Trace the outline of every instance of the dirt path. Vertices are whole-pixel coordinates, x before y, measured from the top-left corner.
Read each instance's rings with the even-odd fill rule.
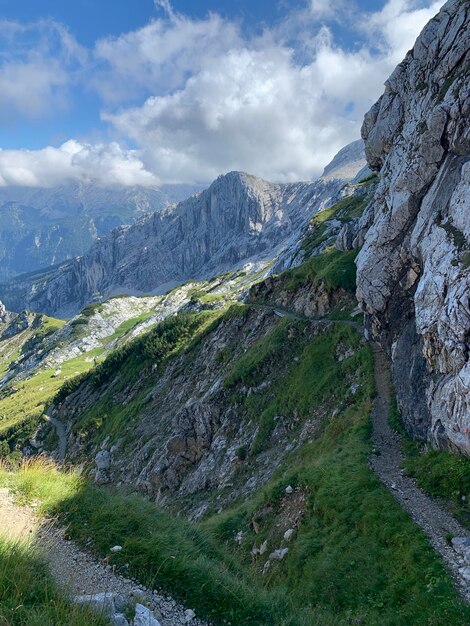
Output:
[[[160,622],[161,626],[181,626],[185,624],[192,626],[207,626],[206,622],[196,618],[188,620],[186,609],[170,598],[156,591],[147,589],[136,582],[120,575],[102,559],[97,558],[78,547],[74,542],[65,539],[63,529],[57,527],[48,522],[40,522],[33,507],[18,506],[7,489],[0,488],[0,535],[12,541],[32,539],[33,543],[38,547],[52,574],[57,583],[64,591],[72,596],[105,593],[117,593],[151,608]]]
[[[457,537],[468,536],[470,533],[454,519],[452,515],[441,508],[436,502],[417,487],[414,480],[406,476],[400,466],[403,459],[401,436],[391,429],[388,422],[390,402],[390,372],[387,357],[378,344],[371,344],[374,355],[374,372],[377,396],[374,402],[372,417],[373,432],[372,438],[376,453],[371,456],[369,465],[415,522],[429,538],[431,544],[444,560],[466,601],[470,603],[470,581],[465,579],[461,570],[465,564],[460,556],[447,542],[447,536]]]

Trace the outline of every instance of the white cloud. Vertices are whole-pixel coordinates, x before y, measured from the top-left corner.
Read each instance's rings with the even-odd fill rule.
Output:
[[[72,83],[74,70],[85,63],[87,53],[78,44],[65,27],[51,20],[44,20],[24,25],[9,21],[0,21],[0,42],[1,46],[0,61],[0,121],[13,121],[23,118],[38,118],[59,109],[63,109],[67,104],[68,86]]]
[[[339,12],[345,8],[345,2],[342,0],[310,0],[309,7],[309,11],[311,15],[316,19],[327,19],[336,16]]]
[[[169,0],[154,0],[155,7],[158,8],[163,9],[168,16],[173,18],[175,15],[171,4]]]
[[[144,169],[136,151],[125,151],[117,143],[103,144],[84,144],[71,140],[57,148],[49,147],[37,151],[23,150],[0,150],[0,186],[20,186],[49,187],[72,181],[87,181],[92,180],[107,185],[119,184],[130,185],[138,184],[145,185],[157,184],[156,178]]]
[[[250,38],[244,35],[239,24],[225,20],[213,13],[198,21],[175,13],[167,0],[156,0],[156,5],[165,10],[166,15],[133,32],[98,41],[93,52],[96,70],[94,85],[107,105],[101,117],[109,123],[118,142],[132,141],[139,151],[124,150],[118,143],[97,145],[69,142],[58,148],[47,148],[40,152],[0,151],[0,180],[5,184],[53,184],[60,179],[95,177],[102,181],[153,184],[157,181],[170,182],[209,181],[222,172],[239,169],[274,180],[286,181],[311,178],[319,174],[324,166],[344,144],[359,137],[363,115],[382,92],[384,81],[414,42],[421,29],[443,4],[445,0],[388,0],[382,10],[360,15],[355,5],[322,0],[311,0],[299,14],[290,13],[288,28],[284,25]],[[355,11],[356,44],[346,50],[338,45],[328,27],[308,22],[311,33],[305,27],[305,19],[342,19],[341,12],[331,13],[340,6],[345,9],[344,19]],[[63,58],[78,59],[73,40],[69,42],[61,35]],[[59,81],[61,76],[59,67],[55,73]]]
[[[382,10],[371,15],[365,23],[365,28],[371,38],[375,39],[392,64],[397,64],[403,59],[408,51],[413,45],[425,24],[436,14],[444,4],[446,0],[440,0],[429,2],[423,7],[416,6],[417,3],[409,0],[389,0]]]
[[[383,90],[383,83],[407,50],[411,47],[419,31],[444,2],[435,3],[428,9],[412,9],[405,0],[390,0],[384,8],[368,17],[367,33],[371,37],[355,51],[346,51],[335,45],[331,32],[324,26],[309,43],[314,52],[312,60],[301,65],[295,61],[294,52],[276,39],[275,33],[249,42],[238,36],[238,45],[226,47],[225,53],[197,59],[200,66],[181,87],[166,94],[152,96],[142,105],[103,114],[103,118],[112,123],[119,133],[130,138],[140,146],[145,167],[167,181],[210,180],[223,171],[242,169],[267,178],[284,181],[310,178],[320,173],[323,167],[343,145],[359,136],[363,115]],[[177,53],[172,60],[177,66],[180,59],[182,68],[186,68],[186,57]],[[171,22],[172,38],[178,39],[179,23]],[[328,8],[322,0],[315,0],[315,9]],[[382,41],[380,53],[375,53],[377,39]]]
[[[171,13],[171,18],[155,20],[142,28],[119,36],[99,40],[95,46],[94,55],[99,64],[92,83],[104,99],[111,103],[134,99],[142,94],[146,95],[171,91],[184,86],[189,77],[203,70],[208,62],[224,54],[232,48],[241,45],[242,41],[237,25],[222,19],[219,15],[211,14],[204,20],[194,20]]]

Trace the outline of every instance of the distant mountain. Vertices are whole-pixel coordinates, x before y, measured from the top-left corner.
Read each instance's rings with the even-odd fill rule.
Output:
[[[117,293],[143,294],[160,292],[185,280],[202,278],[240,267],[250,261],[273,259],[295,238],[311,215],[333,198],[346,181],[355,176],[365,166],[365,159],[355,141],[355,148],[350,152],[353,164],[345,175],[346,158],[341,159],[342,178],[332,176],[308,183],[277,184],[268,182],[245,173],[232,172],[220,177],[206,190],[183,201],[173,208],[147,216],[132,226],[121,226],[100,240],[82,257],[53,268],[20,277],[0,286],[0,297],[11,310],[26,308],[56,315],[68,316],[74,313],[91,300],[104,298]]]
[[[130,224],[147,214],[158,211],[183,199],[200,190],[202,186],[170,185],[160,187],[122,186],[104,187],[91,183],[75,183],[64,186],[49,188],[10,187],[0,188],[0,280],[5,280],[20,274],[53,265],[86,253],[97,239],[104,236],[112,229],[123,224]]]

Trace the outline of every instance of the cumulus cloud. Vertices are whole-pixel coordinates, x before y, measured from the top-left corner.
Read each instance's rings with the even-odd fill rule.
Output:
[[[436,2],[427,9],[412,8],[406,0],[389,0],[383,9],[368,16],[367,39],[355,50],[345,50],[336,45],[330,30],[324,25],[308,43],[313,53],[308,62],[298,63],[294,51],[272,33],[257,40],[246,41],[239,35],[223,53],[197,59],[200,64],[181,87],[168,93],[151,96],[141,105],[104,113],[102,118],[114,125],[118,132],[136,142],[142,148],[142,157],[147,168],[168,181],[209,180],[221,172],[233,169],[244,169],[261,176],[282,181],[310,178],[319,174],[322,168],[344,144],[358,137],[363,115],[383,90],[383,82],[413,43],[420,30],[443,2]],[[176,53],[171,62],[186,68],[186,56]],[[327,10],[328,5],[321,0],[314,0],[310,9]],[[175,40],[180,26],[176,20],[169,27]],[[376,41],[382,42],[378,53]]]
[[[21,118],[38,118],[59,109],[63,109],[67,104],[68,86],[72,83],[74,71],[85,63],[87,54],[65,27],[51,20],[44,20],[26,25],[3,20],[0,25],[0,121],[9,121]]]
[[[330,18],[336,16],[339,12],[345,8],[345,4],[343,0],[337,0],[334,2],[331,0],[310,0],[309,7],[310,14],[316,19],[325,19]]]
[[[203,19],[192,19],[174,12],[170,0],[154,0],[166,14],[138,30],[98,41],[93,52],[96,80],[93,84],[105,103],[102,119],[107,122],[121,145],[130,140],[138,148],[137,152],[126,150],[117,143],[98,145],[68,142],[59,148],[46,148],[40,152],[0,151],[0,180],[5,184],[50,184],[60,179],[98,178],[102,181],[136,183],[209,181],[219,174],[234,169],[241,169],[272,180],[287,181],[311,178],[320,174],[323,167],[343,145],[359,137],[363,115],[383,91],[383,83],[414,42],[422,27],[444,5],[444,0],[388,0],[380,10],[362,15],[353,3],[344,4],[319,0],[307,0],[302,11],[290,14],[288,24],[271,28],[256,36],[247,36],[238,23],[228,21],[216,14],[209,14]],[[342,47],[336,41],[327,21],[346,19],[352,10],[357,18],[348,22],[350,46]],[[72,40],[70,44],[70,58],[77,59]],[[338,7],[344,7],[344,15],[337,11]]]
[[[165,2],[164,6],[168,6],[169,18],[152,21],[141,29],[113,37],[102,39],[95,44],[94,57],[98,64],[91,83],[106,101],[113,103],[134,99],[138,96],[167,92],[183,87],[189,78],[201,71],[214,59],[227,53],[231,49],[243,44],[238,25],[223,19],[218,14],[209,14],[207,18],[202,20],[193,20],[183,16],[174,14],[169,3]]]
[[[95,181],[107,185],[119,184],[128,185],[152,185],[158,182],[152,174],[145,170],[137,152],[123,149],[116,143],[104,144],[83,144],[71,139],[57,148],[49,147],[39,150],[0,150],[0,186],[16,186],[49,187],[73,181]]]

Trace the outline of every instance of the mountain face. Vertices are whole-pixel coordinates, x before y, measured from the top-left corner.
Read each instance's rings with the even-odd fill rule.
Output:
[[[232,172],[218,178],[208,189],[163,212],[156,212],[133,225],[118,228],[96,243],[87,254],[60,267],[21,277],[0,287],[0,296],[9,309],[18,310],[24,308],[56,315],[70,315],[95,298],[101,298],[117,293],[147,293],[160,291],[185,280],[211,276],[251,261],[273,259],[287,244],[292,237],[296,238],[307,219],[336,194],[346,180],[334,176],[311,183],[273,184],[241,172]],[[360,151],[354,150],[354,164],[349,168],[348,175],[356,175],[366,162],[360,159]]]
[[[367,158],[371,168],[380,172],[380,182],[373,202],[363,220],[363,227],[369,225],[358,260],[358,296],[366,315],[369,332],[388,346],[393,362],[393,372],[399,405],[410,433],[418,438],[426,438],[441,447],[470,453],[470,370],[469,355],[470,321],[470,4],[466,0],[449,1],[424,30],[414,46],[386,83],[385,93],[366,116],[363,128]]]
[[[123,224],[133,223],[144,215],[160,210],[189,196],[201,188],[187,185],[174,185],[151,188],[137,186],[131,187],[104,187],[93,184],[76,183],[48,189],[44,188],[9,187],[0,189],[0,280],[8,279],[20,273],[28,272],[59,263],[85,253],[97,239],[106,235],[110,230]]]

